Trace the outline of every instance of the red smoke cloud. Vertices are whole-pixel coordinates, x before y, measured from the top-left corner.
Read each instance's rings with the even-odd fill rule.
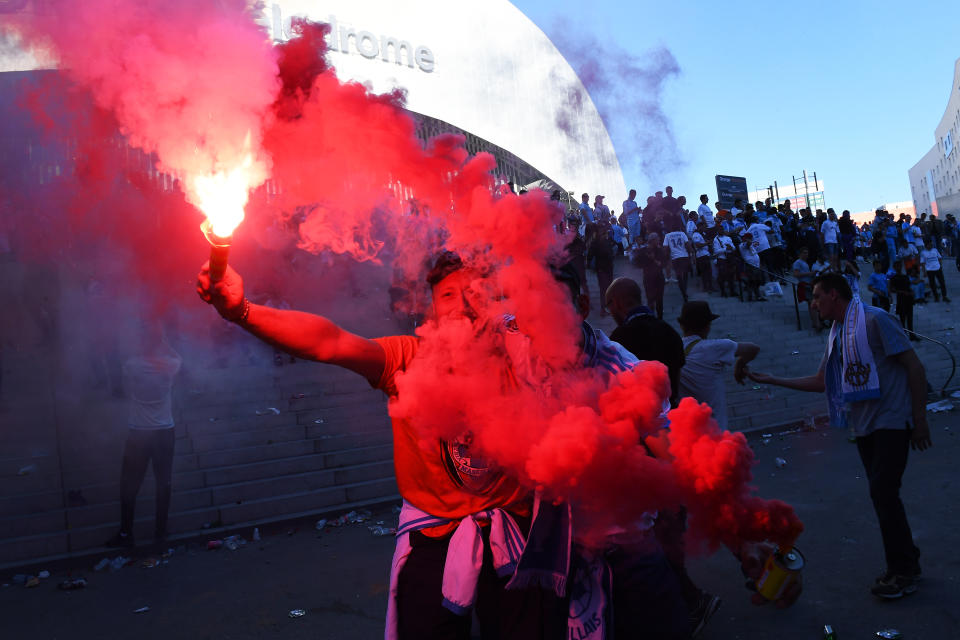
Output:
[[[10,24],[35,48],[48,49],[64,73],[76,83],[91,90],[96,105],[115,114],[120,129],[131,145],[157,155],[160,169],[181,176],[199,176],[234,167],[245,154],[247,137],[257,163],[252,187],[266,179],[265,159],[258,153],[259,135],[277,93],[277,67],[270,41],[253,20],[246,0],[221,0],[215,3],[196,2],[89,0],[80,3],[66,0],[49,0],[35,13],[18,13]],[[193,185],[189,180],[184,183],[189,195]]]
[[[768,538],[788,542],[801,528],[789,506],[752,497],[749,486],[752,455],[742,435],[719,432],[706,410],[687,400],[670,415],[672,429],[664,434],[660,415],[670,387],[664,367],[650,362],[612,378],[577,366],[579,322],[565,288],[555,283],[547,262],[559,260],[566,239],[552,231],[563,213],[541,191],[519,196],[496,193],[492,155],[469,157],[459,136],[441,136],[423,147],[415,136],[415,122],[401,109],[403,92],[376,97],[359,84],[340,82],[323,58],[323,26],[296,22],[297,39],[273,49],[239,0],[210,3],[150,1],[137,3],[99,1],[86,3],[51,2],[55,12],[20,23],[26,38],[53,46],[70,80],[94,96],[96,121],[105,122],[111,113],[129,143],[155,153],[160,168],[183,174],[208,173],[236,160],[249,131],[253,152],[278,186],[254,193],[245,230],[296,238],[299,248],[313,252],[332,250],[361,261],[389,260],[405,282],[418,280],[429,254],[441,247],[458,251],[477,272],[478,322],[429,322],[418,331],[423,341],[414,363],[398,382],[400,396],[390,413],[413,418],[425,442],[454,438],[469,430],[478,451],[550,498],[572,500],[593,531],[639,519],[645,512],[687,504],[693,533],[711,544]],[[110,179],[116,163],[97,160],[72,182],[76,229],[113,228],[129,247],[151,232],[164,244],[182,241],[166,267],[183,273],[203,252],[196,213],[179,198],[151,185],[120,185]],[[75,136],[87,146],[104,135],[76,121]],[[145,279],[158,265],[134,253],[130,260]],[[663,441],[669,457],[651,457],[643,440]],[[124,225],[139,197],[137,231]],[[515,326],[501,323],[505,311],[515,316]],[[143,219],[153,216],[156,225],[143,232]],[[85,157],[102,158],[93,149]]]

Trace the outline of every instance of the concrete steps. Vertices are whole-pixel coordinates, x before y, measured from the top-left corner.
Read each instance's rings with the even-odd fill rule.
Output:
[[[231,526],[249,522],[265,522],[303,514],[392,499],[397,495],[392,458],[392,433],[383,393],[371,389],[364,379],[340,369],[310,362],[279,367],[246,365],[220,370],[192,371],[175,395],[176,441],[169,529],[172,536],[195,534],[206,526]],[[122,448],[125,437],[125,401],[105,397],[97,407],[98,421],[107,427],[98,431],[59,426],[59,435],[53,427],[55,415],[37,415],[37,405],[29,402],[5,403],[0,418],[7,427],[0,436],[0,566],[95,548],[114,533],[119,519],[119,479]],[[149,541],[153,526],[154,486],[152,471],[148,470],[138,496],[135,536]],[[58,399],[61,406],[71,407],[71,399]]]
[[[392,434],[384,396],[356,375],[331,366],[300,362],[274,367],[269,351],[252,342],[258,353],[229,353],[222,361],[204,356],[188,363],[174,393],[176,436],[170,532],[176,537],[343,510],[397,498],[392,463]],[[61,373],[52,354],[32,344],[3,350],[3,390],[0,396],[0,567],[97,548],[115,532],[119,517],[119,480],[127,404],[100,391],[77,390],[57,381]],[[691,279],[690,298],[707,299],[721,318],[715,323],[713,336],[754,342],[762,348],[754,369],[787,375],[805,375],[817,369],[827,336],[810,331],[805,307],[800,310],[804,329],[798,332],[790,289],[783,298],[755,304],[701,294]],[[824,395],[735,384],[727,379],[729,427],[734,430],[772,430],[826,413]],[[954,341],[952,308],[930,304],[916,311],[916,330],[945,341]],[[135,536],[149,543],[153,525],[153,477],[148,469],[138,500]],[[935,387],[949,376],[950,359],[936,344],[914,343]],[[665,319],[674,325],[682,303],[675,283],[667,284]],[[592,314],[590,322],[610,333],[614,321]],[[624,261],[616,262],[616,275],[639,275]],[[947,269],[948,289],[958,290],[960,278]],[[590,273],[594,310],[599,311],[595,277]]]

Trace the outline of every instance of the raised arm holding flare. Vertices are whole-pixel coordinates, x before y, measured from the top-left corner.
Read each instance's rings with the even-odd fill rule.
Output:
[[[211,286],[209,268],[206,263],[198,276],[197,291],[201,298],[215,307],[221,316],[238,324],[256,337],[299,358],[338,365],[362,375],[373,384],[377,381],[384,370],[385,354],[383,347],[375,341],[348,332],[322,316],[291,310],[282,310],[249,302],[244,295],[243,278],[229,265],[223,278]]]

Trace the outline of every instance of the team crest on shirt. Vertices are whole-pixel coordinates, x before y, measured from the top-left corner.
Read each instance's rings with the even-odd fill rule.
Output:
[[[468,432],[452,441],[442,441],[441,446],[444,465],[451,478],[455,483],[471,493],[482,494],[489,490],[500,476],[499,470],[487,459],[471,451],[472,439],[472,433]]]

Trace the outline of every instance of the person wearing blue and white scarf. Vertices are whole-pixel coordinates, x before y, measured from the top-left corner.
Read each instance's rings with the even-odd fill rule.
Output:
[[[642,627],[650,637],[678,639],[690,637],[689,614],[683,599],[679,577],[669,562],[654,533],[655,513],[644,514],[642,519],[626,527],[616,527],[606,532],[606,544],[598,548],[595,544],[585,545],[578,533],[583,527],[584,515],[575,503],[571,507],[573,546],[570,558],[568,637],[580,640],[606,640],[612,638],[629,637]],[[555,277],[570,289],[572,301],[582,319],[580,366],[611,377],[635,367],[640,361],[622,345],[609,339],[602,330],[592,327],[586,320],[590,310],[589,297],[582,293],[579,278],[568,266],[555,272]],[[665,398],[664,415],[669,408],[669,401]],[[522,561],[517,573],[523,570]]]
[[[823,359],[816,374],[799,378],[781,378],[767,374],[751,373],[750,377],[758,383],[777,385],[799,390],[826,392],[832,425],[852,429],[869,484],[870,493],[879,522],[888,569],[871,585],[871,592],[882,599],[898,598],[916,591],[920,573],[919,550],[915,545],[899,492],[910,448],[923,451],[932,445],[926,417],[926,381],[925,370],[896,318],[881,309],[866,305],[853,296],[846,279],[840,274],[830,273],[814,279],[812,307],[833,324]]]

